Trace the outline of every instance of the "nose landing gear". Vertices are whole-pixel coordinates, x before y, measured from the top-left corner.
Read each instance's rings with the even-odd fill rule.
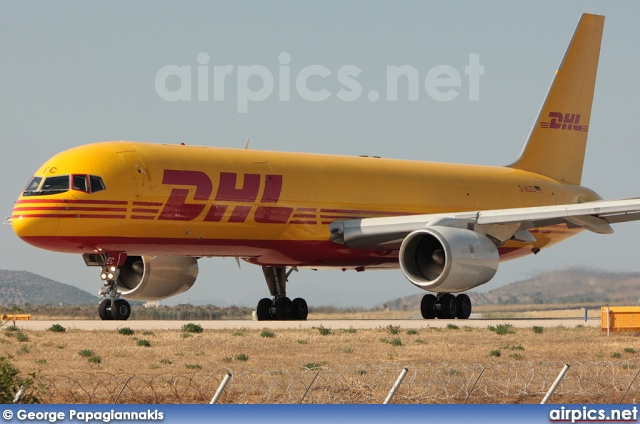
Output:
[[[87,266],[101,266],[101,272],[100,277],[104,284],[97,294],[106,298],[100,302],[98,309],[99,317],[103,320],[127,320],[131,313],[131,308],[129,303],[125,300],[120,298],[120,293],[117,289],[117,282],[120,272],[119,267],[124,265],[127,257],[127,253],[117,252],[101,252],[96,251],[96,253],[87,253],[83,254],[83,258]]]
[[[101,278],[104,282],[104,286],[99,291],[99,295],[105,297],[99,305],[98,311],[99,315],[102,320],[127,320],[131,313],[131,308],[129,303],[125,300],[120,298],[120,293],[117,289],[117,283],[116,283],[119,273],[119,269],[113,266],[109,267],[103,265],[101,274]]]

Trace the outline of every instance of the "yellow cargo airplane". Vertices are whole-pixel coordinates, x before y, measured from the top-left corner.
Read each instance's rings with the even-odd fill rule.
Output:
[[[42,249],[82,254],[87,265],[100,266],[103,285],[99,314],[102,319],[127,320],[131,311],[126,299],[159,300],[189,290],[198,274],[197,259],[204,257],[234,257],[261,266],[272,298],[261,299],[256,307],[258,320],[307,319],[307,305],[304,299],[288,299],[285,286],[291,271],[299,267],[351,269],[400,268],[409,281],[428,292],[420,303],[423,318],[469,318],[472,306],[468,296],[460,293],[488,282],[495,275],[500,260],[509,260],[540,251],[586,229],[598,233],[612,233],[610,224],[640,219],[640,199],[603,201],[596,193],[580,185],[604,20],[603,16],[583,14],[519,159],[508,167],[474,166],[385,159],[137,143],[125,141],[91,144],[67,150],[48,160],[36,173],[15,204],[10,220],[15,232],[22,240]]]

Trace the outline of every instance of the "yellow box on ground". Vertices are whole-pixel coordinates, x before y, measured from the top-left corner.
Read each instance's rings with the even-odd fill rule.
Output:
[[[630,332],[635,331],[640,332],[640,306],[614,306],[616,307],[603,306],[601,309],[601,325],[603,331],[621,332],[628,331]]]
[[[8,320],[6,321],[13,320],[31,320],[31,314],[5,314],[1,316],[0,317],[4,319],[2,320]]]

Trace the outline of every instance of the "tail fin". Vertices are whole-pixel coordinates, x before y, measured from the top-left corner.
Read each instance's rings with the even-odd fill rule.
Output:
[[[581,180],[587,138],[604,21],[604,16],[583,14],[551,86],[519,159],[511,167],[544,175],[565,183],[579,185]]]

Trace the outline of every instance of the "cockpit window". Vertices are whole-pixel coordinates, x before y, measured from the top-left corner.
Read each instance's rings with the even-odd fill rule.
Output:
[[[63,176],[50,177],[46,178],[40,191],[43,194],[48,194],[64,192],[69,190],[69,175]]]
[[[72,185],[73,190],[77,190],[82,191],[89,193],[89,189],[87,185],[87,175],[73,175],[72,177],[73,187]]]
[[[107,189],[102,179],[100,176],[82,174],[76,174],[72,175],[67,175],[47,177],[42,183],[43,177],[33,177],[23,193],[23,196],[37,196],[61,193],[71,190],[70,189],[87,193],[93,193]]]
[[[42,177],[33,177],[29,183],[25,190],[25,192],[30,192],[37,191],[38,187],[39,187],[42,180]]]
[[[93,193],[104,190],[106,189],[105,185],[101,177],[92,175],[89,176],[91,193]]]

